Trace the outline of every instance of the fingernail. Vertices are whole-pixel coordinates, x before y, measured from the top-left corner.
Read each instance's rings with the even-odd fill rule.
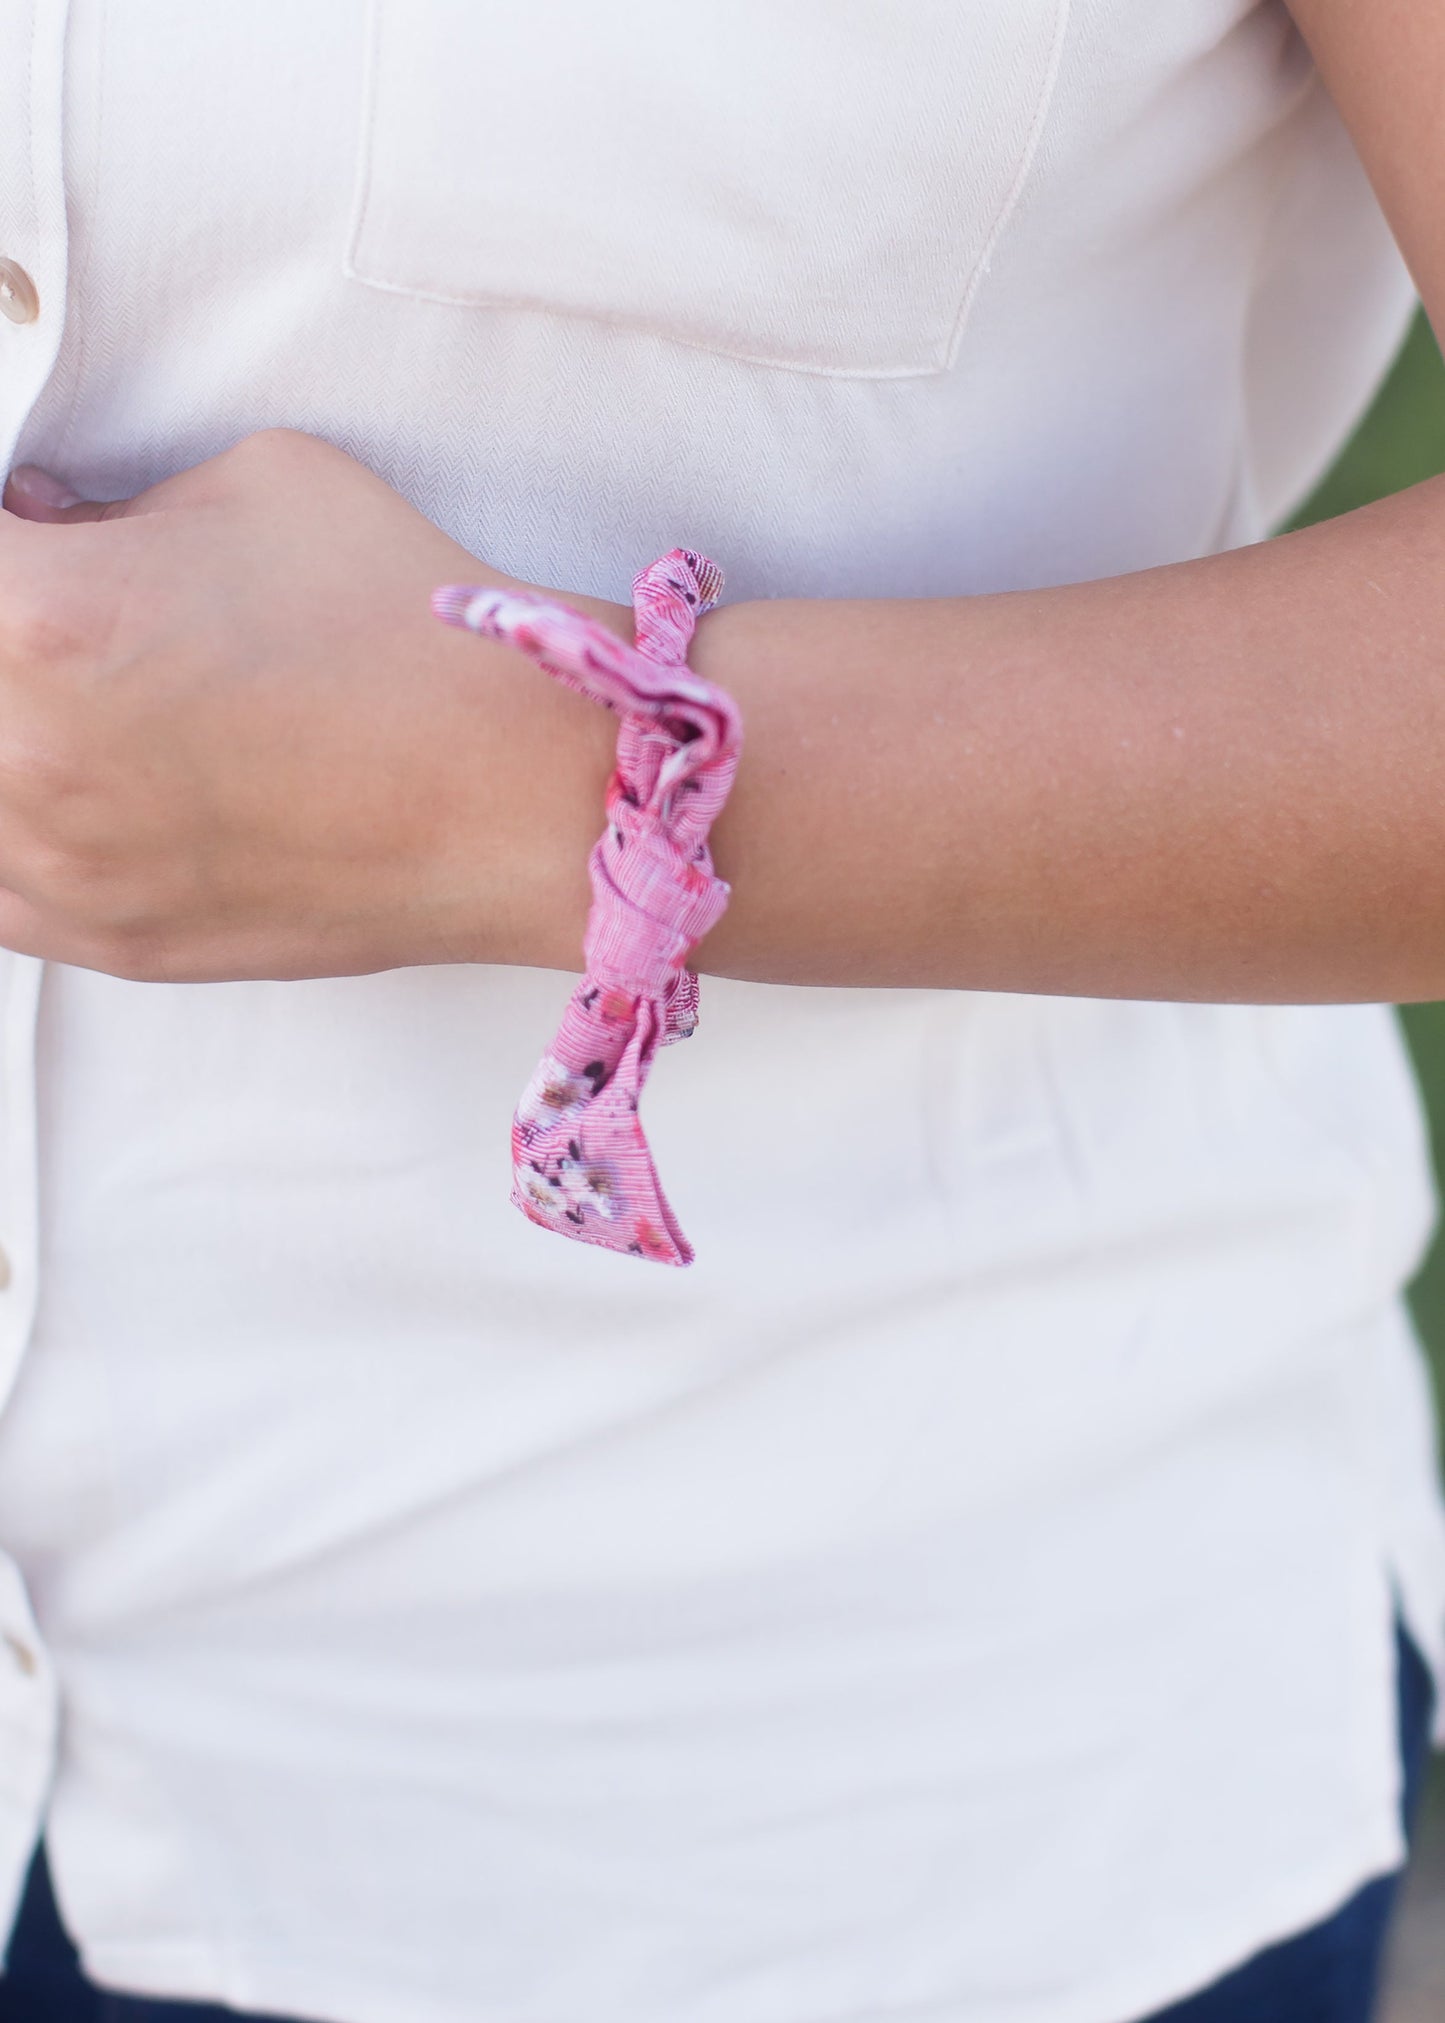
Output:
[[[80,502],[80,496],[61,481],[40,467],[26,464],[15,467],[9,474],[9,483],[22,495],[38,504],[57,509],[70,507]]]

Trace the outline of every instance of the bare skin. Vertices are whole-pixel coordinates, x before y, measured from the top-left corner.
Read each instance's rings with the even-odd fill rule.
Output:
[[[521,941],[530,915],[553,908],[580,918],[586,902],[585,854],[609,760],[606,715],[549,683],[517,655],[441,625],[429,615],[429,591],[443,580],[487,580],[489,572],[359,463],[304,434],[268,431],[126,503],[59,508],[21,490],[28,473],[12,474],[0,535],[0,885],[0,945],[129,977],[170,980],[316,976],[478,958]]]
[[[775,602],[727,607],[704,622],[694,661],[738,694],[748,728],[746,759],[714,844],[735,900],[698,955],[700,968],[762,980],[1257,1001],[1379,1000],[1445,997],[1445,480],[1307,533],[1202,562],[1046,593],[908,603]],[[497,580],[358,464],[310,438],[271,431],[120,506],[59,505],[11,480],[0,525],[0,945],[130,976],[171,980],[336,974],[450,960],[575,966],[610,739],[608,720],[504,652],[434,624],[426,593],[441,580]],[[1295,12],[1353,133],[1439,329],[1445,318],[1445,11],[1433,0],[1296,0]],[[623,632],[624,609],[589,606]]]

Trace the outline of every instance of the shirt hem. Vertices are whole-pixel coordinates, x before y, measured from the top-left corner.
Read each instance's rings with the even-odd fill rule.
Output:
[[[1307,1932],[1339,1909],[1372,1880],[1399,1868],[1403,1849],[1393,1820],[1371,1831],[1367,1853],[1314,1870],[1308,1883],[1275,1893],[1263,1908],[1220,1921],[1219,1935],[1169,1966],[1110,1979],[1069,1997],[1009,2000],[993,1993],[862,2009],[817,2008],[794,1993],[767,2005],[741,2000],[735,2010],[705,2010],[709,2023],[981,2023],[985,2015],[991,2023],[1142,2023],[1158,2011],[1208,1987],[1270,1945]],[[375,1973],[356,1981],[354,1960],[345,1977],[276,1963],[256,1954],[222,1964],[220,1957],[190,1945],[175,1948],[110,1946],[84,1949],[86,1974],[111,1992],[183,2001],[221,2003],[256,2013],[307,2019],[307,2023],[519,2023],[514,2004],[480,2007],[472,2000],[428,2000],[413,1990],[389,1989]],[[630,2003],[611,2013],[596,2009],[529,2015],[526,2023],[648,2023],[647,2013]],[[676,2023],[658,2010],[654,2023]]]

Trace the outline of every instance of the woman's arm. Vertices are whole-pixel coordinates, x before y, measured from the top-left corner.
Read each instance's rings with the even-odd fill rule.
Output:
[[[742,976],[834,983],[941,984],[1108,995],[1245,1000],[1407,999],[1445,996],[1445,482],[1433,482],[1331,524],[1245,551],[1083,587],[954,603],[780,604],[726,609],[705,622],[698,664],[741,694],[750,731],[746,762],[716,838],[719,868],[735,882],[734,906],[700,952],[700,966]],[[1445,325],[1445,15],[1435,0],[1296,0],[1295,13],[1355,139],[1438,328]]]
[[[1445,995],[1445,479],[1311,531],[1221,557],[1069,589],[952,601],[776,602],[725,608],[703,622],[694,661],[740,696],[748,726],[744,763],[714,841],[734,902],[697,957],[701,968],[762,980],[1241,1000],[1409,999]],[[327,974],[454,959],[576,966],[608,757],[608,721],[506,652],[431,623],[425,597],[433,583],[487,574],[380,482],[325,444],[264,435],[119,507],[61,506],[10,486],[0,527],[0,944],[133,976],[167,978]],[[1445,311],[1445,12],[1435,0],[1298,0],[1298,10],[1438,322]]]
[[[699,957],[701,968],[757,978],[1244,1001],[1414,998],[1445,995],[1445,480],[1313,530],[1216,558],[1074,588],[952,602],[742,605],[708,619],[695,664],[740,693],[749,732],[745,762],[716,834],[716,858],[736,897]]]

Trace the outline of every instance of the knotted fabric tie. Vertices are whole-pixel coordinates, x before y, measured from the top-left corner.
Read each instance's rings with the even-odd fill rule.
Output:
[[[588,858],[593,900],[584,942],[585,974],[566,1007],[559,1030],[522,1097],[512,1125],[513,1201],[535,1223],[577,1240],[672,1265],[689,1265],[694,1254],[663,1193],[638,1114],[640,1097],[658,1046],[691,1035],[698,1021],[698,984],[685,959],[726,908],[730,888],[714,874],[706,836],[734,781],[741,740],[740,716],[731,697],[684,665],[697,619],[717,601],[723,579],[715,563],[678,548],[638,574],[633,585],[635,645],[562,605],[526,593],[459,586],[440,588],[431,601],[437,617],[517,648],[563,685],[619,713],[617,761],[606,792],[607,828]]]

